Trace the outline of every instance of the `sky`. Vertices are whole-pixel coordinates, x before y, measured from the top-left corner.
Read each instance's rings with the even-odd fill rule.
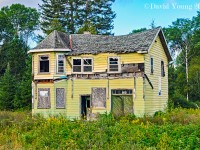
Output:
[[[200,11],[200,0],[115,0],[115,2],[112,7],[114,11],[115,11],[117,15],[115,19],[114,20],[114,26],[113,33],[116,35],[124,35],[130,33],[133,29],[137,29],[145,27],[150,29],[150,25],[153,20],[154,20],[156,26],[166,27],[169,25],[178,18],[189,18],[191,19],[192,17],[197,15],[197,11]],[[41,0],[0,0],[0,8],[4,6],[10,5],[14,3],[19,3],[23,4],[28,7],[33,7],[38,9],[38,3],[42,4],[41,3]]]

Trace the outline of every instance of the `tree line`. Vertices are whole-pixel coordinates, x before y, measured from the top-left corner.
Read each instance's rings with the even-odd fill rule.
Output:
[[[112,5],[116,0],[42,0],[42,4],[39,7],[39,11],[35,9],[19,4],[15,4],[1,8],[0,13],[0,84],[0,110],[30,109],[32,96],[31,87],[32,76],[31,73],[31,56],[26,53],[30,49],[29,45],[29,41],[32,40],[40,41],[43,37],[35,34],[35,31],[42,30],[45,36],[55,30],[73,34],[79,34],[89,30],[92,34],[113,35],[112,30],[114,26],[113,21],[117,14],[112,9]],[[195,16],[191,19],[178,19],[168,27],[163,29],[170,47],[170,51],[174,59],[174,63],[169,66],[169,100],[170,104],[176,107],[196,107],[196,104],[200,106],[200,52],[198,51],[200,47],[200,12],[197,12],[197,16]],[[131,34],[146,30],[146,28],[140,28],[142,29],[133,30]],[[155,26],[153,21],[150,27],[154,28]]]

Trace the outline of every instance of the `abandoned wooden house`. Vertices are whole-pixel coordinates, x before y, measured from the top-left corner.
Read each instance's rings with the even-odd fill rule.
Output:
[[[163,33],[161,28],[157,28],[138,33],[129,35],[119,36],[92,35],[88,33],[86,34],[70,34],[54,31],[33,49],[28,52],[32,57],[32,74],[33,78],[32,85],[32,113],[35,114],[39,113],[45,116],[61,114],[70,118],[79,118],[82,116],[90,116],[97,113],[111,112],[115,115],[121,115],[133,113],[137,116],[148,114],[153,114],[157,111],[165,109],[168,99],[168,64],[171,58]]]

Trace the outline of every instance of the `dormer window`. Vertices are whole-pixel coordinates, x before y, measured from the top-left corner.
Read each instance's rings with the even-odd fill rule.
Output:
[[[49,56],[47,55],[43,55],[39,56],[39,73],[49,73]]]
[[[120,67],[118,66],[120,66],[119,59],[118,57],[109,57],[108,60],[108,64],[109,64],[108,68],[108,72],[119,72],[120,71]]]

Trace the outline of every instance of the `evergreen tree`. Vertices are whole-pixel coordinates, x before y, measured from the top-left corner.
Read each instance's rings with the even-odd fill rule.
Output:
[[[3,76],[0,81],[0,109],[3,110],[10,110],[14,109],[13,100],[14,100],[15,92],[15,81],[12,75],[11,76],[11,71],[9,63],[8,64],[6,70]]]
[[[29,57],[26,62],[26,69],[23,75],[21,82],[19,82],[17,87],[16,90],[16,94],[14,100],[14,105],[15,109],[31,109],[31,103],[32,95],[31,88],[32,78],[31,74],[32,70],[31,62],[31,57]]]
[[[67,25],[67,22],[65,18],[66,13],[65,8],[66,5],[65,4],[64,0],[42,0],[42,5],[39,5],[41,10],[41,17],[42,19],[41,24],[41,28],[45,34],[49,34],[50,33],[54,30],[58,30],[58,29],[55,25],[55,22],[57,22],[59,26],[59,29],[60,31],[64,31],[66,30],[65,26]]]
[[[0,70],[1,68],[0,72],[3,74],[6,68],[6,66],[9,62],[11,68],[11,72],[12,74],[16,79],[17,80],[21,80],[21,78],[25,69],[25,62],[27,58],[27,48],[24,42],[17,37],[10,41],[5,41],[0,52],[0,61],[1,59]]]
[[[64,30],[69,33],[76,33],[85,30],[87,30],[87,26],[88,24],[92,24],[93,31],[95,29],[97,34],[111,34],[111,30],[113,29],[113,20],[116,16],[116,15],[112,10],[111,5],[112,7],[112,3],[116,0],[57,0],[59,1],[53,0],[42,0],[44,4],[40,5],[42,20],[42,30],[43,30],[45,34],[49,34],[54,29],[51,22],[56,19],[59,23],[62,28],[58,28],[62,31]]]
[[[113,12],[111,7],[115,0],[87,0],[82,3],[82,4],[86,5],[81,7],[82,9],[81,18],[83,18],[84,19],[82,24],[87,24],[89,21],[92,25],[93,24],[97,31],[97,34],[101,34],[106,35],[112,34],[111,31],[112,30],[114,26],[113,25],[113,20],[116,16],[115,12],[114,11]]]

